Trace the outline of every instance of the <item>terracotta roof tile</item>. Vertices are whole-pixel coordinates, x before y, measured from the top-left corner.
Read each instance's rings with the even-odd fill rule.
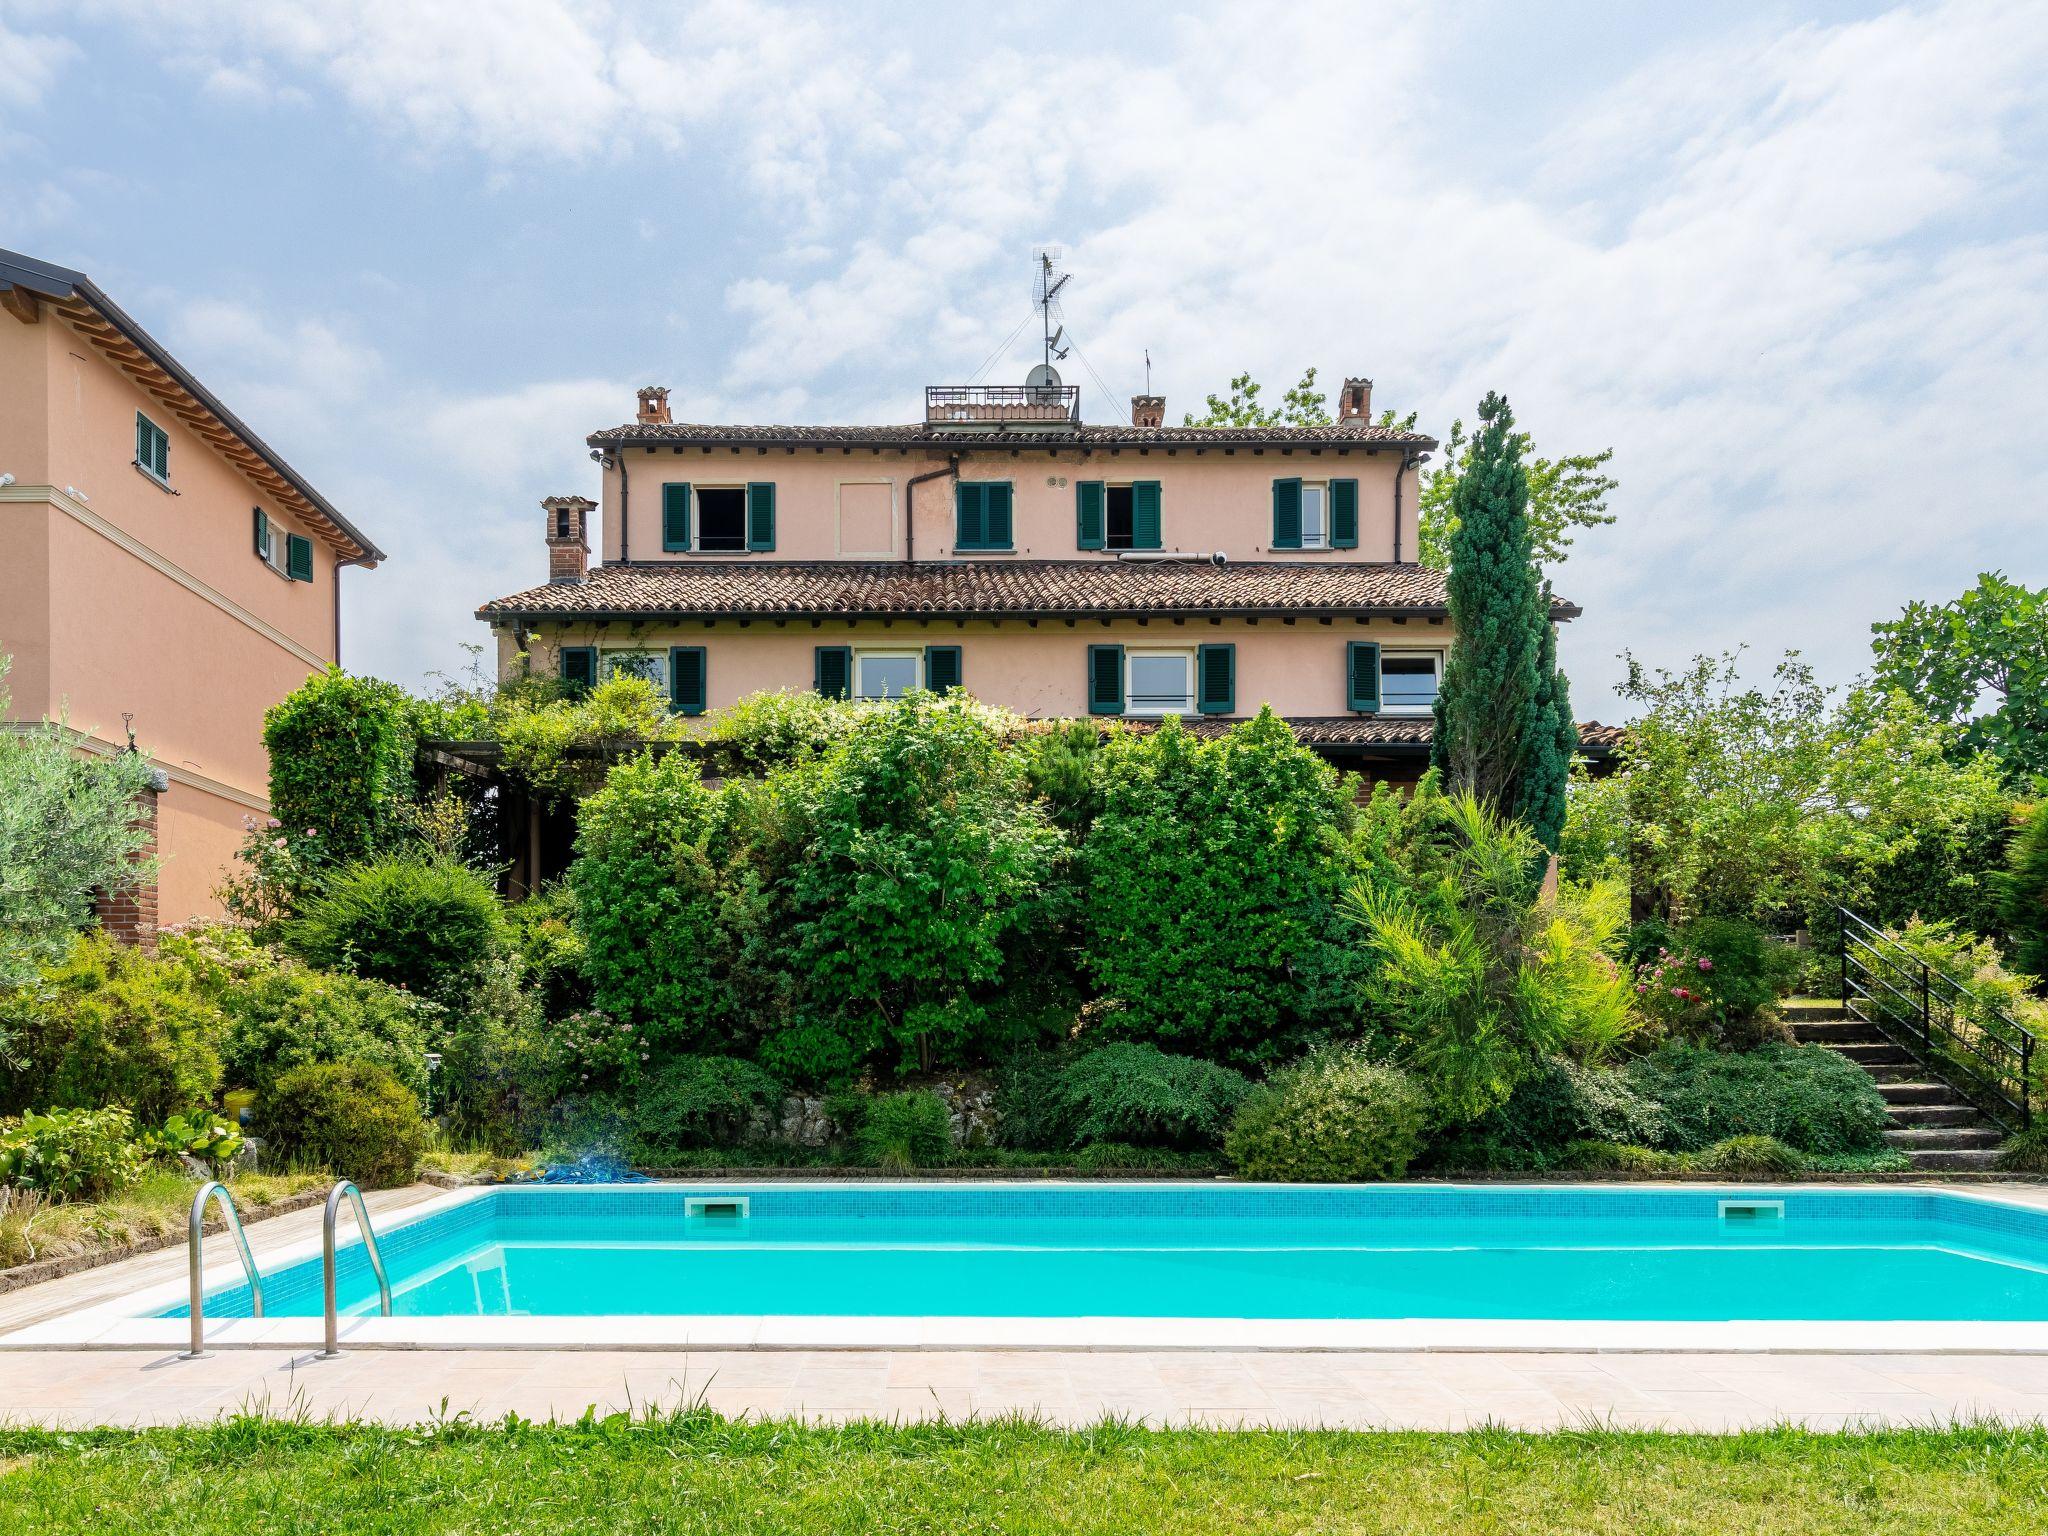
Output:
[[[601,618],[957,615],[1016,616],[1358,614],[1443,615],[1446,605],[1444,573],[1412,564],[1283,562],[1129,562],[1107,561],[791,562],[736,560],[618,564],[595,567],[583,582],[542,585],[488,602],[476,614],[484,620]],[[1561,602],[1553,610],[1559,618],[1576,617],[1578,608]]]
[[[1014,426],[998,431],[971,431],[920,424],[868,425],[730,425],[695,423],[626,424],[591,434],[587,441],[591,447],[644,446],[799,446],[818,445],[970,451],[976,448],[1144,446],[1239,447],[1281,446],[1404,447],[1426,450],[1438,446],[1427,434],[1354,423],[1316,427],[1139,427],[1123,425],[1085,425],[1046,431]]]

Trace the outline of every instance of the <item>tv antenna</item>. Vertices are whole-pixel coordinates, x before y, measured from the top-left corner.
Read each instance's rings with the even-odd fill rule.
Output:
[[[1060,247],[1039,247],[1034,249],[1034,305],[1041,314],[1043,343],[1043,366],[1049,370],[1054,360],[1064,360],[1072,344],[1062,345],[1064,333],[1059,295],[1070,280],[1072,274],[1056,266],[1062,254]]]

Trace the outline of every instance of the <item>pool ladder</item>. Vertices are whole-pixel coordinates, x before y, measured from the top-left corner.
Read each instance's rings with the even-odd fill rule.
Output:
[[[259,1318],[264,1315],[262,1286],[232,1194],[219,1181],[207,1181],[198,1191],[191,1205],[188,1224],[189,1314],[189,1348],[179,1359],[204,1359],[203,1272],[202,1250],[205,1210],[210,1200],[217,1200],[224,1214],[227,1228],[234,1238],[252,1296],[252,1315]]]
[[[330,1360],[342,1357],[338,1342],[336,1231],[343,1198],[347,1197],[353,1205],[358,1229],[379,1288],[381,1315],[388,1317],[392,1312],[392,1293],[374,1230],[362,1194],[355,1183],[346,1179],[337,1181],[327,1197],[323,1220],[323,1300],[325,1327],[324,1347],[316,1358]]]

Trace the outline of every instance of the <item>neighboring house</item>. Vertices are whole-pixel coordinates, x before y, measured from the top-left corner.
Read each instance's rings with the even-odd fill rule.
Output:
[[[957,687],[1031,717],[1110,716],[1139,721],[1180,714],[1209,729],[1271,705],[1323,756],[1376,778],[1412,781],[1428,759],[1433,701],[1450,641],[1444,575],[1416,564],[1419,475],[1433,438],[1371,424],[1369,379],[1346,380],[1335,424],[1312,428],[1168,428],[1161,396],[1134,398],[1130,426],[1083,426],[1070,386],[928,389],[924,422],[900,427],[702,426],[671,421],[665,389],[642,389],[637,420],[588,438],[602,465],[603,563],[588,568],[590,500],[563,496],[545,501],[550,582],[483,605],[505,669],[520,655],[580,686],[623,669],[654,679],[685,715],[715,709],[761,689],[799,688],[872,699]]]
[[[153,915],[168,925],[219,911],[213,894],[252,819],[267,816],[268,763],[261,735],[265,710],[339,655],[339,567],[376,564],[382,553],[85,275],[0,249],[0,652],[11,656],[9,721],[63,720],[83,750],[113,752],[132,742],[157,763],[167,784],[155,807],[161,872]]]

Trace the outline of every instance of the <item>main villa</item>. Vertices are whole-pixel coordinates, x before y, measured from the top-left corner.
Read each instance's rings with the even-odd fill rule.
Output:
[[[761,690],[805,688],[868,700],[959,688],[1033,718],[1184,716],[1209,727],[1273,706],[1308,746],[1377,779],[1412,780],[1427,760],[1435,695],[1451,639],[1444,573],[1417,563],[1420,471],[1436,440],[1371,422],[1371,380],[1346,379],[1334,424],[1310,427],[1170,427],[1159,395],[1134,397],[1129,425],[1084,425],[1071,385],[929,388],[922,422],[897,426],[743,426],[675,422],[663,388],[641,389],[636,419],[587,438],[602,471],[601,503],[570,495],[544,501],[549,582],[484,604],[503,672],[524,663],[580,687],[624,670],[655,680],[680,714],[699,715]],[[591,517],[601,511],[601,561],[591,565]],[[1557,601],[1557,621],[1580,611]]]

